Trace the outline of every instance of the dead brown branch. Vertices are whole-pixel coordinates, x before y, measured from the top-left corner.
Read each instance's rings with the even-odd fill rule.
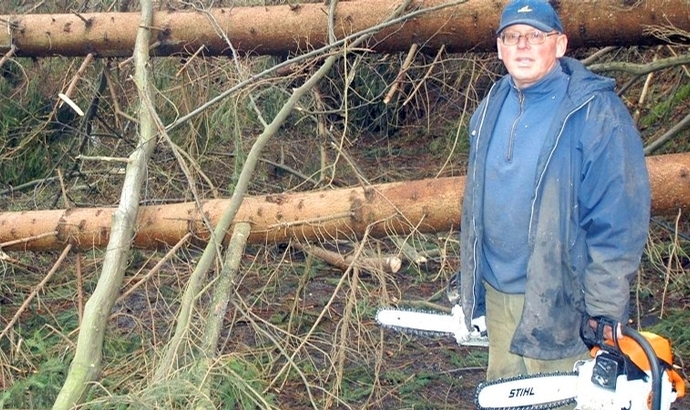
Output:
[[[401,259],[394,255],[384,255],[380,257],[364,256],[355,257],[351,255],[344,256],[337,252],[328,250],[313,245],[301,244],[295,241],[292,246],[307,253],[311,254],[327,263],[344,271],[348,269],[352,266],[368,271],[377,270],[381,270],[387,273],[397,273],[400,269],[402,265]]]
[[[403,79],[412,63],[413,62],[419,47],[417,43],[413,43],[410,48],[398,74],[393,82],[391,87],[386,95],[383,100],[384,104],[388,104],[394,95],[397,91]]]

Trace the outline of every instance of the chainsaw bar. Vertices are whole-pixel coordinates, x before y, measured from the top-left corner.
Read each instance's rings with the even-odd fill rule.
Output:
[[[466,346],[488,346],[488,340],[486,332],[482,332],[475,329],[471,332],[467,330],[464,321],[464,316],[460,307],[457,305],[453,309],[451,315],[434,312],[388,308],[383,308],[378,311],[376,315],[376,321],[383,326],[398,331],[418,336],[430,336],[449,335],[455,337],[457,343]]]
[[[475,403],[478,409],[483,410],[542,410],[553,409],[575,403],[577,398],[577,392],[578,372],[555,372],[502,378],[481,383],[477,388],[475,398]]]

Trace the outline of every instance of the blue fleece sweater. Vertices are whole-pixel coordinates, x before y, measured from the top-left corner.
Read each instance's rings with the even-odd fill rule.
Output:
[[[569,77],[559,65],[539,81],[530,87],[520,90],[511,82],[511,90],[504,102],[488,147],[486,165],[483,215],[485,231],[483,240],[485,269],[484,278],[490,285],[504,293],[520,294],[525,292],[527,265],[530,253],[528,240],[530,209],[534,194],[538,159],[551,124],[551,118],[543,113],[551,112],[561,103],[568,85]]]

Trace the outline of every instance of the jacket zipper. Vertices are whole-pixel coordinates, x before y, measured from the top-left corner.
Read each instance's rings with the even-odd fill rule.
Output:
[[[509,137],[507,150],[506,155],[506,161],[511,162],[512,160],[514,148],[515,137],[517,126],[520,120],[524,113],[524,99],[525,101],[524,93],[518,89],[518,99],[519,109],[518,114],[514,120],[511,126]]]

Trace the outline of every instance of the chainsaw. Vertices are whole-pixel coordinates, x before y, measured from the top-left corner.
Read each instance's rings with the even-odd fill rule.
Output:
[[[593,329],[583,320],[582,338],[589,348],[593,358],[576,362],[571,372],[544,373],[518,376],[483,382],[476,388],[475,403],[477,408],[483,410],[533,410],[552,409],[574,404],[577,410],[669,410],[671,403],[685,395],[685,382],[671,364],[673,359],[669,340],[650,332],[638,332],[627,326],[622,326],[623,337],[604,341],[603,330],[607,325],[613,330],[619,327],[618,322],[602,317],[594,318],[598,324],[597,329]],[[480,346],[488,345],[484,318],[473,319],[471,331],[465,324],[465,317],[460,306],[456,303],[450,314],[383,308],[377,312],[376,319],[379,324],[392,329],[420,335],[437,334],[453,335],[459,345]]]
[[[450,315],[418,310],[401,310],[392,308],[378,309],[375,320],[382,326],[414,335],[426,336],[447,335],[453,336],[459,345],[488,347],[488,340],[484,316],[471,320],[472,330],[466,328],[465,321],[465,316],[461,307],[456,304],[452,309]]]
[[[451,278],[446,288],[446,296],[452,307],[450,315],[436,312],[412,310],[401,310],[393,308],[382,308],[377,311],[376,320],[380,325],[394,330],[421,336],[449,335],[454,337],[458,345],[488,347],[488,341],[485,317],[481,316],[471,320],[471,329],[467,329],[464,313],[460,305],[459,277],[456,275]]]

